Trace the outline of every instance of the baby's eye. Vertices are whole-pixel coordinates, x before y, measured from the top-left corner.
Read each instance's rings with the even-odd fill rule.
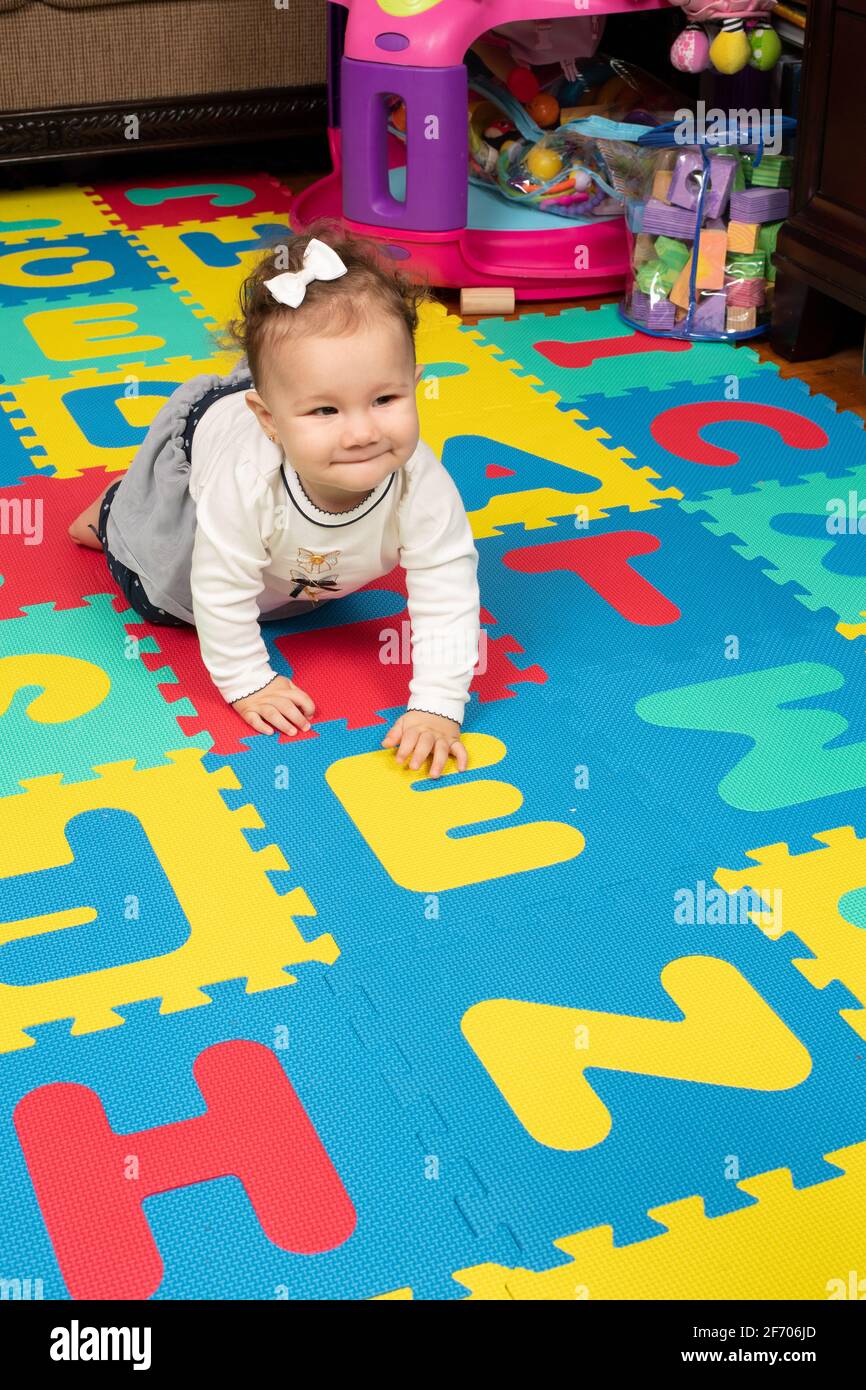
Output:
[[[330,406],[316,407],[311,413],[314,415],[316,415],[323,411],[331,411],[336,412],[336,408]]]
[[[380,402],[389,402],[395,399],[395,397],[392,393],[392,395],[388,395],[380,396],[375,403],[377,404]]]

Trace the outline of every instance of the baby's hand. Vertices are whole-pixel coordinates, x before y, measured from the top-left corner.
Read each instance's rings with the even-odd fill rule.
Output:
[[[252,728],[258,732],[270,734],[276,729],[291,735],[299,728],[305,731],[310,728],[309,719],[316,711],[312,698],[284,676],[276,676],[268,685],[232,703],[234,708]]]
[[[399,744],[395,758],[400,764],[413,752],[409,767],[415,771],[424,763],[432,751],[432,762],[429,776],[436,778],[440,775],[449,755],[453,754],[459,771],[464,771],[469,763],[467,749],[460,739],[461,727],[456,721],[421,710],[409,710],[398,719],[381,743],[386,748]]]

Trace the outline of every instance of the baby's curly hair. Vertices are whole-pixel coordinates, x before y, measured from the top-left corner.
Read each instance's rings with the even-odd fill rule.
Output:
[[[292,235],[270,246],[242,283],[239,295],[240,314],[216,335],[220,348],[240,348],[245,356],[255,386],[259,388],[264,379],[268,357],[282,341],[312,335],[338,336],[388,315],[403,325],[415,361],[415,335],[419,320],[419,305],[434,298],[428,282],[410,278],[395,269],[377,242],[350,232],[336,219],[320,218],[302,234]],[[275,300],[264,282],[285,271],[299,272],[307,245],[314,237],[330,245],[347,267],[347,273],[332,281],[313,281],[307,286],[303,303],[296,310]]]

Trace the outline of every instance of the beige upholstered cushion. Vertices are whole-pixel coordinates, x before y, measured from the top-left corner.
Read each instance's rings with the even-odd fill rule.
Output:
[[[126,4],[138,4],[140,0],[0,0],[0,13],[25,8],[29,6],[44,6],[56,9],[85,9]],[[177,0],[163,0],[163,3],[177,3]],[[199,0],[185,0],[185,3],[197,3]],[[222,4],[232,3],[232,0],[222,0]]]
[[[8,112],[124,102],[134,111],[134,102],[279,87],[305,87],[326,81],[326,0],[295,0],[286,8],[277,8],[271,0],[25,0],[0,0],[0,111]]]

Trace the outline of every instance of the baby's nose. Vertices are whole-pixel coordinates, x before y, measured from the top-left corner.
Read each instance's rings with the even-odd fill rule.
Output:
[[[378,440],[380,432],[374,419],[370,416],[361,416],[351,422],[346,432],[345,447],[366,447]]]

